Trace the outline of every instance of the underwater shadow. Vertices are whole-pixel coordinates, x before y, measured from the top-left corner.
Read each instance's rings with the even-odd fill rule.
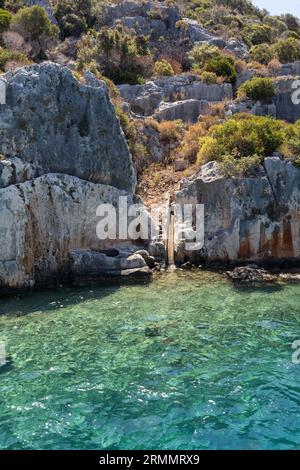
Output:
[[[39,289],[28,292],[17,294],[13,296],[0,296],[0,317],[4,315],[25,316],[31,313],[37,312],[44,313],[54,311],[60,308],[64,308],[91,300],[96,300],[103,299],[113,294],[123,287],[135,285],[143,285],[147,286],[152,282],[152,278],[137,279],[131,278],[113,279],[98,282],[94,282],[87,285],[79,286],[66,286],[44,289]]]

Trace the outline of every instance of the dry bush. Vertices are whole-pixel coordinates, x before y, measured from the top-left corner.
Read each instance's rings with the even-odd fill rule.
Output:
[[[199,149],[199,141],[200,137],[202,137],[206,134],[207,130],[205,123],[200,122],[190,126],[185,135],[183,141],[182,145],[179,152],[183,158],[191,163],[195,163]]]
[[[184,128],[182,121],[178,120],[176,121],[164,121],[160,123],[158,128],[159,130],[161,140],[167,142],[174,140],[177,140],[181,139],[183,134]]]
[[[235,65],[237,72],[240,73],[246,70],[248,66],[246,62],[244,60],[240,59],[238,59],[237,61],[236,59]]]
[[[146,118],[144,122],[146,127],[147,126],[152,128],[157,132],[159,132],[159,124],[155,119],[151,118]]]
[[[252,61],[248,63],[248,68],[254,70],[259,71],[259,72],[267,75],[268,71],[266,66],[256,61]]]
[[[272,59],[269,63],[267,67],[268,67],[269,72],[274,73],[278,72],[280,70],[281,66],[282,65],[278,59]]]
[[[213,102],[210,106],[210,108],[212,116],[216,116],[220,118],[221,119],[225,119],[226,117],[226,112],[228,104],[227,100],[223,100],[225,101],[214,103]]]

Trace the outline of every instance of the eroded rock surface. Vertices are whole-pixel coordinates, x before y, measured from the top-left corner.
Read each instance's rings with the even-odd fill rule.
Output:
[[[42,168],[44,172],[60,172],[98,183],[106,184],[131,191],[135,188],[136,180],[128,147],[113,107],[109,99],[107,87],[103,82],[96,81],[91,85],[80,84],[67,68],[53,63],[46,62],[41,65],[31,65],[6,74],[3,78],[7,85],[7,104],[0,107],[0,153],[6,157],[18,157],[23,161]]]
[[[196,264],[203,261],[224,263],[231,262],[258,261],[267,262],[300,259],[300,169],[296,168],[292,162],[286,161],[278,157],[270,157],[265,159],[264,164],[254,177],[234,178],[228,178],[224,177],[216,162],[207,163],[192,179],[183,181],[181,189],[176,196],[177,204],[193,203],[204,204],[205,216],[205,239],[203,248],[196,252],[186,251],[185,244],[178,239],[175,250],[177,261],[183,263],[189,260]]]
[[[170,77],[162,77],[146,83],[145,85],[122,85],[118,87],[122,97],[129,105],[130,109],[135,117],[148,117],[152,116],[161,120],[169,120],[180,119],[186,122],[196,121],[199,115],[207,111],[209,103],[232,99],[233,95],[232,86],[229,84],[206,84],[200,81],[194,76],[189,74]]]
[[[0,107],[0,209],[1,219],[0,232],[2,241],[0,249],[0,291],[6,291],[48,285],[71,280],[80,273],[79,256],[74,266],[74,253],[97,253],[90,277],[104,273],[109,274],[109,267],[114,266],[112,249],[117,252],[120,265],[120,274],[148,270],[142,257],[133,255],[140,248],[133,243],[119,240],[98,240],[96,229],[99,221],[96,210],[100,204],[108,203],[117,207],[120,196],[127,197],[128,204],[136,202],[134,194],[136,178],[127,144],[109,97],[105,84],[91,76],[87,77],[88,85],[80,84],[65,67],[50,63],[22,68],[15,73],[9,73],[4,76],[7,86],[7,104]],[[86,262],[82,267],[82,276],[87,277]]]

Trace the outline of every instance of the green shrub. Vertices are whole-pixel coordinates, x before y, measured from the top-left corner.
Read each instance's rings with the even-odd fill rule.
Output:
[[[252,60],[260,63],[266,65],[273,59],[274,55],[274,54],[269,44],[259,44],[261,45],[256,45],[251,47],[250,51],[250,55]]]
[[[247,176],[251,176],[259,166],[261,162],[261,157],[256,155],[252,156],[244,157],[237,158],[236,156],[232,155],[224,155],[220,164],[220,166],[226,176],[228,177],[237,176],[235,177]]]
[[[192,64],[193,68],[203,68],[207,62],[213,59],[218,58],[221,56],[220,51],[216,46],[213,46],[208,44],[205,44],[201,45],[195,45],[191,51],[190,52],[188,57]]]
[[[200,78],[204,83],[209,84],[213,84],[217,83],[217,76],[216,74],[212,72],[205,71],[201,74]]]
[[[205,66],[205,71],[214,73],[220,77],[224,77],[228,82],[233,83],[236,81],[237,73],[234,64],[234,60],[230,57],[220,56],[215,58],[208,61]]]
[[[272,40],[273,29],[268,25],[262,25],[254,23],[255,24],[250,24],[248,25],[242,30],[241,35],[246,44],[250,46],[256,45],[264,43],[270,43]]]
[[[202,164],[212,160],[222,161],[224,157],[229,155],[233,156],[237,159],[245,157],[250,157],[257,156],[262,159],[267,156],[272,155],[280,146],[284,140],[284,122],[267,117],[261,117],[244,114],[239,114],[221,124],[216,125],[211,128],[206,136],[200,139],[200,149],[198,155],[198,163]]]
[[[281,63],[287,63],[295,61],[300,59],[300,49],[299,44],[297,40],[293,38],[288,38],[290,39],[283,40],[279,40],[273,47],[274,52],[278,59]]]
[[[174,75],[174,71],[172,65],[167,61],[163,59],[156,62],[155,62],[153,70],[153,75],[157,77],[160,76],[170,76]]]
[[[146,37],[130,35],[117,29],[103,28],[99,32],[92,30],[82,37],[77,46],[77,62],[78,68],[85,69],[90,63],[94,63],[100,73],[112,80],[117,84],[129,83],[130,84],[140,84],[144,82],[144,76],[150,76],[152,69],[152,57],[148,48],[148,41]]]
[[[55,6],[54,13],[58,23],[62,39],[71,36],[79,37],[82,33],[86,32],[89,28],[93,27],[96,20],[93,10],[93,6],[94,2],[90,0],[54,0]]]
[[[9,29],[10,23],[12,18],[12,14],[6,10],[0,8],[0,36],[5,30]]]
[[[272,99],[276,92],[274,84],[272,79],[268,78],[252,78],[241,85],[238,91],[238,96],[246,95],[250,99],[256,101],[267,102]]]
[[[284,141],[281,149],[283,154],[287,157],[294,159],[297,164],[300,164],[300,119],[295,124],[286,126],[284,137]]]

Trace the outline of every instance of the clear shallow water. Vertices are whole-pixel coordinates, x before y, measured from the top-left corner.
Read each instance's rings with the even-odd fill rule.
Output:
[[[235,289],[223,276],[209,273],[178,273],[162,275],[149,285],[114,286],[90,289],[51,291],[20,299],[0,300],[0,340],[5,342],[9,363],[0,369],[0,449],[300,449],[300,366],[292,364],[292,342],[300,337],[300,286],[295,286]]]

